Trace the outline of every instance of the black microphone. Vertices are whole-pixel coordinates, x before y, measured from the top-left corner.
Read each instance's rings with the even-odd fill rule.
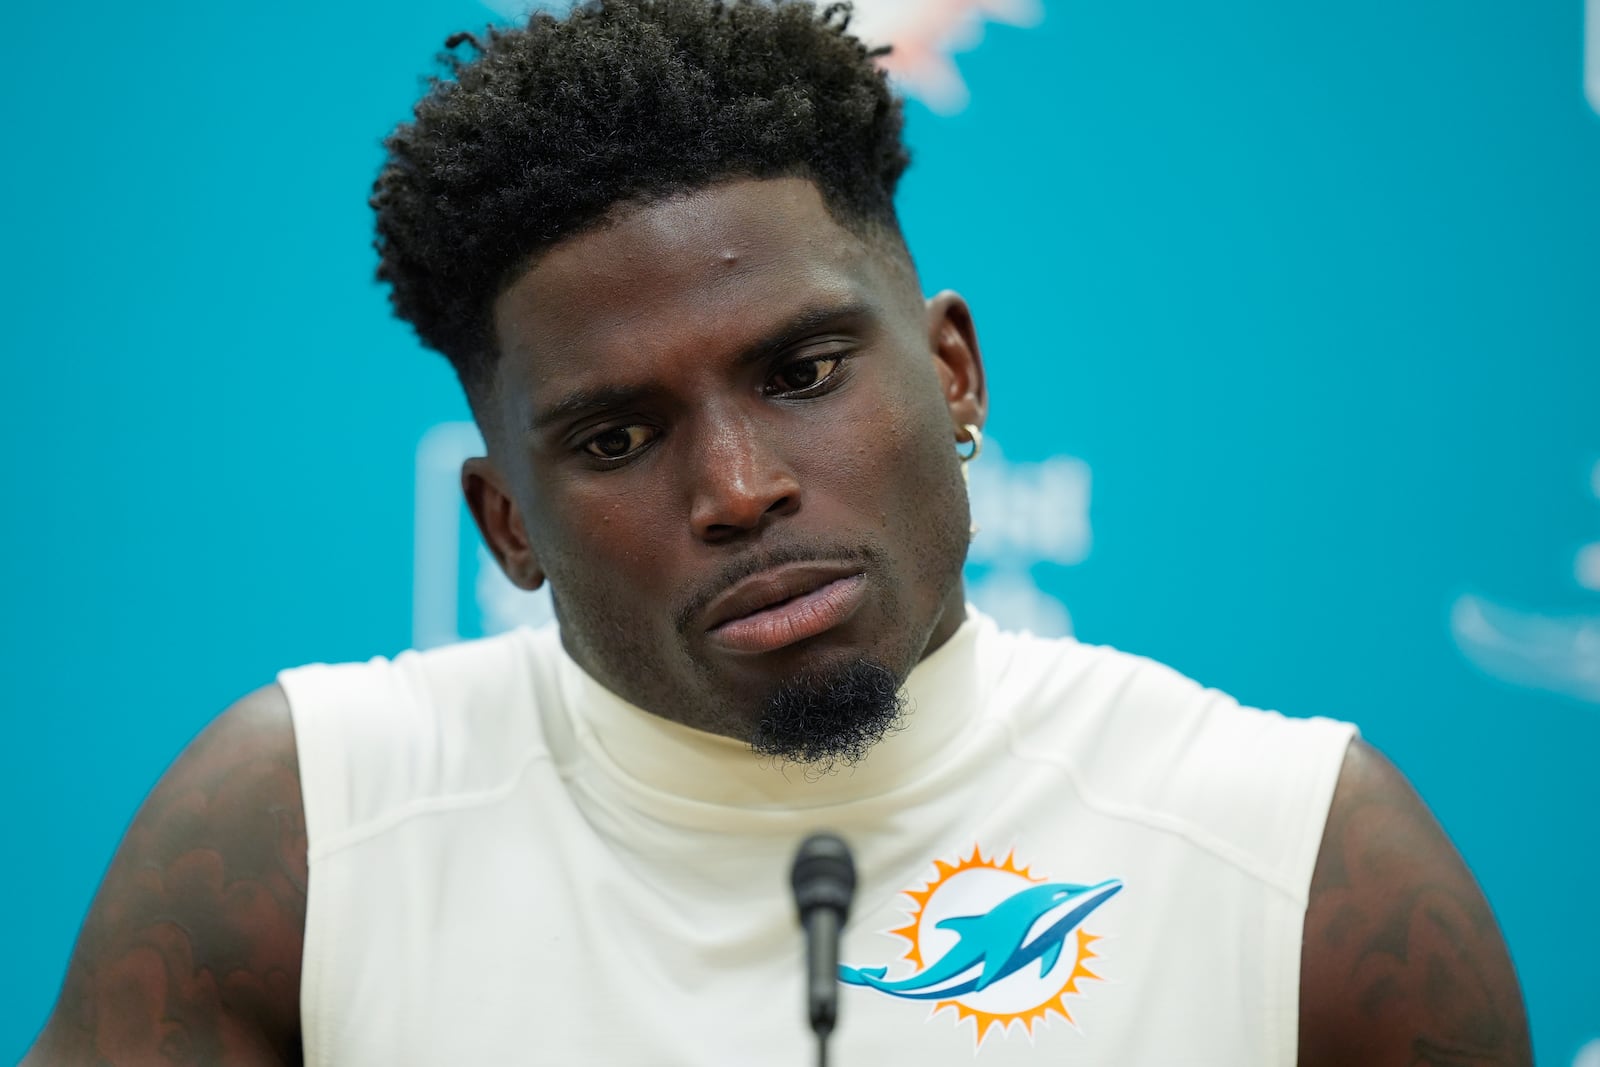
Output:
[[[850,850],[843,840],[833,834],[817,833],[807,838],[798,848],[792,868],[791,879],[800,922],[805,931],[807,954],[806,987],[809,1022],[818,1039],[818,1064],[827,1067],[826,1041],[837,1023],[839,948],[841,929],[847,918],[855,886],[855,870]]]

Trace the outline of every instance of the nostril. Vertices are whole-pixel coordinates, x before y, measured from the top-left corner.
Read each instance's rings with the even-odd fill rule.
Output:
[[[797,513],[800,507],[800,497],[798,493],[785,493],[771,500],[764,508],[759,507],[736,515],[724,509],[715,521],[695,523],[702,539],[708,543],[721,544],[759,532],[775,519],[789,517]]]
[[[703,528],[701,536],[707,542],[713,544],[722,544],[736,539],[748,532],[745,528],[729,524],[716,524]]]
[[[787,494],[772,502],[765,512],[769,515],[789,515],[798,510],[799,502],[798,494]]]

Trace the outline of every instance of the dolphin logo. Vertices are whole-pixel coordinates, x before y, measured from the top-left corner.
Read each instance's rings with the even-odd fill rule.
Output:
[[[1019,890],[986,913],[945,919],[935,925],[958,934],[958,942],[935,962],[907,978],[885,982],[886,967],[859,968],[840,966],[840,980],[846,984],[869,987],[904,999],[944,999],[984,989],[1038,960],[1040,978],[1049,975],[1059,960],[1066,937],[1084,918],[1122,889],[1122,881],[1114,879],[1091,886],[1062,883],[1046,883]],[[1044,928],[1030,939],[1029,934],[1041,924]]]

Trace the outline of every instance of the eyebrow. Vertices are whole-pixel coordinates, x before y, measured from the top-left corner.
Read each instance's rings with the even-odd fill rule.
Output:
[[[803,309],[740,351],[736,358],[736,366],[744,367],[768,361],[820,329],[855,319],[868,318],[876,313],[876,306],[862,300],[835,304],[817,304]],[[592,412],[632,405],[659,391],[657,386],[616,384],[574,390],[549,406],[535,413],[528,426],[531,432],[541,431],[553,424]]]

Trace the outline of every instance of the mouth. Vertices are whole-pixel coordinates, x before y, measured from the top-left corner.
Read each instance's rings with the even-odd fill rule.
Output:
[[[748,577],[722,594],[708,607],[706,633],[713,643],[729,651],[748,654],[774,651],[819,635],[847,621],[859,607],[865,593],[865,577],[858,566],[834,563],[805,563],[779,567]]]

